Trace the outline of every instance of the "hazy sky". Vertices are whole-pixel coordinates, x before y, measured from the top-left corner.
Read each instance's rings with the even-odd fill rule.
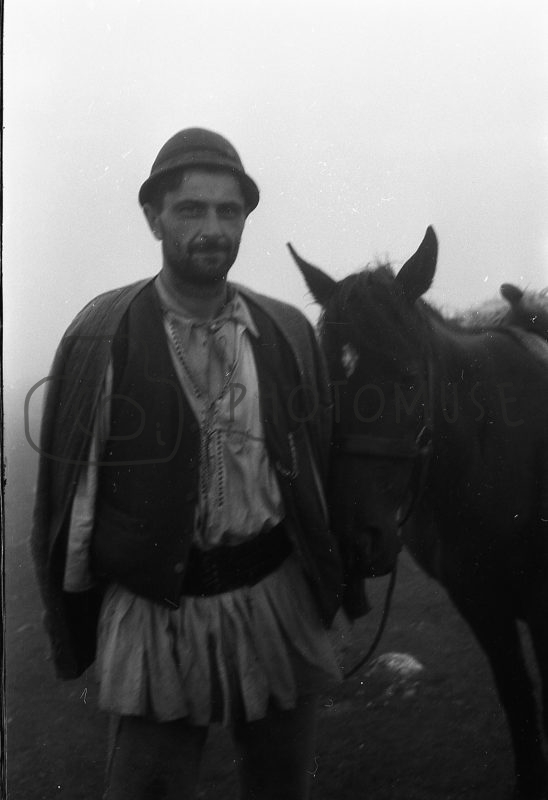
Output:
[[[30,383],[47,374],[55,345],[75,313],[95,294],[156,272],[161,262],[158,246],[146,227],[136,197],[160,145],[177,130],[194,125],[212,127],[232,140],[262,191],[261,204],[250,218],[233,278],[315,312],[284,246],[289,239],[303,255],[340,277],[385,254],[399,265],[416,248],[428,224],[434,224],[440,240],[438,271],[430,298],[439,304],[461,308],[495,294],[503,280],[538,289],[548,283],[548,31],[545,0],[458,0],[368,0],[216,1],[212,0],[7,0],[5,11],[5,99],[4,226],[5,384]]]

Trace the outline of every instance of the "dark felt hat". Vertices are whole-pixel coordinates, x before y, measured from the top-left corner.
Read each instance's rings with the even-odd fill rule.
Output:
[[[229,170],[240,182],[248,213],[256,207],[259,201],[259,190],[255,183],[245,171],[238,153],[228,140],[216,133],[202,128],[189,128],[179,132],[167,141],[159,152],[152,166],[150,176],[143,184],[139,192],[139,201],[142,206],[149,201],[151,188],[160,177],[175,170],[186,167],[210,167]]]

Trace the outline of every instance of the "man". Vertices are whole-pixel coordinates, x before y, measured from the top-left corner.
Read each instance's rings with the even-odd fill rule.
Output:
[[[228,282],[247,216],[259,202],[259,192],[232,145],[219,135],[199,128],[178,132],[161,149],[138,196],[148,223],[162,247],[162,269],[156,277],[100,296],[87,305],[70,326],[56,354],[44,414],[32,547],[58,676],[74,679],[96,659],[102,708],[112,715],[106,800],[183,799],[195,796],[201,754],[210,722],[230,725],[238,751],[242,798],[306,798],[312,769],[317,694],[340,674],[326,632],[340,603],[341,571],[336,545],[328,529],[324,491],[330,433],[330,404],[327,383],[314,335],[304,316],[291,307]]]

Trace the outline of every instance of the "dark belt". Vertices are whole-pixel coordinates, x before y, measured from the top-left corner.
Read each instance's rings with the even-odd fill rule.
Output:
[[[222,545],[207,551],[201,550],[193,546],[190,551],[189,558],[182,589],[182,595],[201,596],[208,596],[230,591],[245,586],[252,586],[277,569],[291,552],[292,546],[282,524],[281,524],[267,532],[259,534],[248,541],[232,546]]]

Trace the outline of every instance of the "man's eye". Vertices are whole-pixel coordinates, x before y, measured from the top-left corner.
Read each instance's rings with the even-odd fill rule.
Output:
[[[237,207],[229,205],[231,206],[221,206],[219,209],[219,215],[227,219],[232,219],[238,216],[241,210]]]
[[[186,204],[177,208],[179,214],[186,217],[195,217],[199,216],[202,212],[202,208],[197,204]]]

